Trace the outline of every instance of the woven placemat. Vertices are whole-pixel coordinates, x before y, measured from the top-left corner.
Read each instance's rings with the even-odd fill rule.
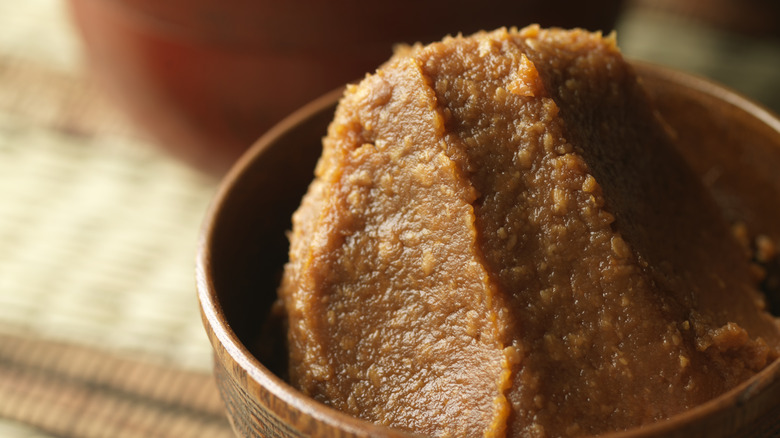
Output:
[[[131,129],[119,122],[122,116],[103,99],[89,81],[57,74],[33,64],[0,58],[0,173],[0,304],[0,330],[21,332],[103,348],[156,353],[159,359],[206,370],[210,367],[210,348],[200,321],[194,288],[193,263],[200,222],[217,182],[178,163],[141,138],[120,133]]]
[[[59,437],[97,438],[101,437],[158,438],[212,438],[229,437],[234,436],[225,416],[215,383],[210,374],[157,364],[153,361],[127,357],[77,345],[16,336],[0,335],[0,416],[30,425]]]
[[[192,271],[199,224],[216,183],[171,160],[119,122],[122,118],[86,82],[59,75],[18,60],[0,59],[0,164],[0,382],[0,417],[61,437],[200,437],[231,436],[211,374],[211,351],[199,318]],[[4,423],[3,437],[29,436],[30,430]],[[36,87],[30,83],[31,77],[43,85]],[[131,355],[144,360],[127,359]]]
[[[61,0],[26,0],[22,2],[0,2],[0,436],[5,438],[92,437],[232,437],[211,373],[211,350],[200,320],[193,279],[194,257],[200,222],[218,182],[187,167],[161,152],[104,94],[81,68],[77,41]]]

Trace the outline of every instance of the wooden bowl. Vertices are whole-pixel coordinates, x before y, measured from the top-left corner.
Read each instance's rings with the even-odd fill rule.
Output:
[[[365,422],[336,411],[308,398],[284,381],[283,331],[263,322],[274,301],[282,267],[286,260],[288,243],[284,232],[291,228],[290,218],[312,178],[313,167],[321,151],[321,141],[342,91],[338,90],[322,97],[290,116],[261,138],[227,175],[206,217],[197,258],[197,284],[203,320],[215,352],[215,375],[232,424],[239,437],[271,436],[276,437],[323,436],[401,437],[409,435]],[[756,232],[780,240],[780,120],[753,103],[709,81],[656,66],[638,63],[634,65],[656,104],[678,136],[681,151],[699,173],[731,220],[742,220]],[[726,394],[671,419],[653,425],[609,435],[613,438],[674,436],[685,437],[768,437],[780,434],[780,361],[776,361],[758,375]]]

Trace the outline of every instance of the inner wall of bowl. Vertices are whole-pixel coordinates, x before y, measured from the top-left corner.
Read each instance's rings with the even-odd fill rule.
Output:
[[[766,235],[775,243],[780,243],[780,122],[776,119],[767,123],[766,119],[773,117],[770,113],[710,82],[697,80],[689,76],[669,71],[644,74],[643,78],[651,98],[676,138],[678,149],[689,164],[698,174],[714,197],[729,223],[744,223],[751,236]],[[767,262],[755,261],[766,270],[767,275],[762,285],[770,312],[780,317],[780,257]],[[645,70],[639,66],[640,74]]]
[[[291,229],[291,217],[313,177],[313,170],[321,152],[321,141],[333,116],[335,103],[328,108],[319,111],[303,121],[296,130],[289,130],[262,149],[264,160],[252,160],[235,182],[234,188],[227,195],[215,223],[212,252],[212,271],[215,290],[219,291],[220,304],[232,329],[242,343],[266,366],[282,378],[286,373],[286,353],[284,349],[285,334],[277,319],[268,319],[276,294],[289,244],[285,233]]]

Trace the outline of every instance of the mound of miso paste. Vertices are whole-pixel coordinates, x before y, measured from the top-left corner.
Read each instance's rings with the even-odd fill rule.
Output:
[[[614,37],[578,30],[531,27],[451,37],[429,45],[402,48],[377,71],[346,90],[326,135],[315,178],[294,217],[289,258],[278,294],[287,313],[290,383],[315,399],[346,413],[391,427],[432,436],[545,437],[591,435],[653,423],[707,401],[740,383],[778,357],[779,325],[765,310],[749,260],[709,195],[678,154],[630,65],[621,56]]]

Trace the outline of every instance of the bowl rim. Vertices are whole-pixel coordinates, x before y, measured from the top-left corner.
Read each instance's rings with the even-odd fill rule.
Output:
[[[404,437],[419,436],[376,424],[346,414],[308,397],[265,367],[240,340],[229,324],[219,302],[218,294],[211,279],[211,250],[214,230],[219,220],[222,207],[229,194],[250,164],[281,136],[315,114],[335,106],[345,90],[343,86],[312,101],[278,123],[257,140],[230,169],[221,182],[206,212],[198,240],[195,269],[196,285],[202,319],[218,361],[222,361],[227,354],[249,379],[246,383],[254,388],[264,388],[281,401],[316,420],[358,436]],[[600,435],[604,438],[633,438],[666,436],[679,433],[701,421],[721,415],[727,409],[734,406],[740,407],[767,389],[780,393],[780,357],[748,380],[715,398],[669,418],[647,425]],[[780,135],[780,118],[762,105],[723,85],[704,77],[649,62],[628,59],[639,77],[646,76],[687,88],[725,102],[757,119]],[[757,418],[766,413],[772,406],[759,413]]]

